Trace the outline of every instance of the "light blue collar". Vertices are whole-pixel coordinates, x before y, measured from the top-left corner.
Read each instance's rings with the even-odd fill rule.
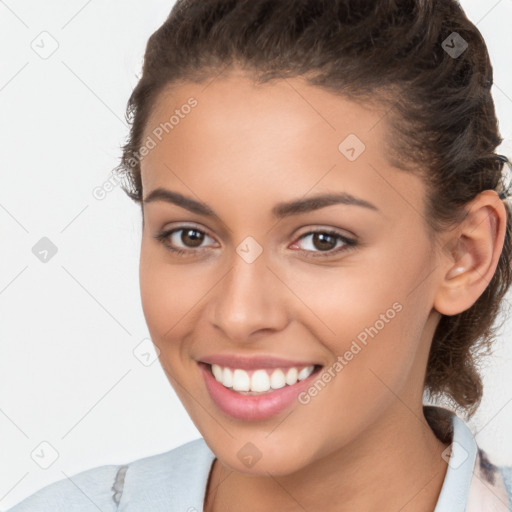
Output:
[[[442,488],[434,512],[465,512],[467,506],[470,488],[472,480],[477,456],[478,448],[472,433],[466,423],[457,416],[452,413],[452,419],[453,435],[451,447],[451,455],[449,455],[448,466]]]

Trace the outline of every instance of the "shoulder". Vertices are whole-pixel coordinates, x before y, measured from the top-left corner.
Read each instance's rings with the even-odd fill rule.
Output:
[[[482,448],[478,448],[478,451],[469,496],[469,502],[471,506],[468,510],[468,512],[475,510],[504,511],[512,511],[512,466],[505,465],[501,466],[494,463],[490,460],[487,454]]]
[[[195,491],[202,500],[201,485],[206,485],[209,472],[214,457],[202,437],[166,452],[139,459],[126,464],[108,465],[96,467],[50,484],[31,495],[12,508],[7,512],[98,512],[113,512],[129,504],[128,510],[141,510],[168,510],[170,501],[178,501],[184,493],[184,482],[192,476],[196,478]],[[191,481],[188,481],[186,491],[190,502]]]
[[[503,480],[507,495],[508,501],[509,510],[512,510],[512,465],[510,466],[498,466],[498,470],[500,473]]]
[[[107,465],[90,469],[50,484],[26,498],[8,512],[68,512],[97,511],[109,512],[117,510],[117,506],[112,498],[113,492],[111,488],[120,466],[112,465]]]

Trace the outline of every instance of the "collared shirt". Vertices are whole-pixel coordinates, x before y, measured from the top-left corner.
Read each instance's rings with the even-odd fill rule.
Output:
[[[190,442],[167,452],[136,460],[128,464],[100,466],[77,474],[44,487],[7,512],[110,512],[199,512],[203,510],[204,498],[210,472],[215,456],[202,438]],[[455,414],[439,407],[425,406],[426,418],[436,435],[445,442],[451,443],[449,450],[445,455],[448,465],[442,488],[434,512],[512,512],[512,466],[497,466],[491,463],[483,450],[478,447],[469,426]]]

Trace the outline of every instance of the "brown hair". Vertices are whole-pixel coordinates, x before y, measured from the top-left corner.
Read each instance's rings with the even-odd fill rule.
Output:
[[[386,121],[389,127],[389,154],[395,166],[421,175],[427,188],[425,222],[433,242],[435,234],[460,222],[465,214],[465,205],[484,189],[502,191],[504,187],[502,173],[508,160],[495,152],[501,141],[491,92],[492,68],[483,37],[455,0],[178,0],[166,21],[148,40],[142,74],[128,101],[127,118],[131,125],[129,137],[124,147],[120,165],[116,168],[127,180],[123,188],[132,199],[141,203],[142,191],[139,151],[147,121],[159,93],[178,82],[211,80],[224,69],[245,69],[259,84],[274,79],[301,76],[311,84],[357,101],[378,103],[387,109]],[[504,295],[511,283],[511,207],[506,202],[507,222],[505,242],[495,274],[485,291],[470,308],[457,315],[443,315],[434,334],[425,379],[425,389],[431,397],[446,397],[470,416],[475,412],[482,398],[483,386],[477,367],[480,355],[490,350],[497,328],[494,324]]]

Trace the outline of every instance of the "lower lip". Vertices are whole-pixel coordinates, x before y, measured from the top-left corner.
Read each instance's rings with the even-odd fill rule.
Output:
[[[286,409],[297,399],[298,395],[310,385],[311,381],[317,374],[319,370],[314,371],[309,377],[291,386],[287,385],[277,390],[272,391],[267,394],[255,395],[244,395],[224,386],[215,379],[210,370],[210,365],[203,363],[199,363],[205,382],[206,387],[211,397],[217,406],[225,413],[234,418],[245,420],[261,420],[266,419],[278,414]]]

